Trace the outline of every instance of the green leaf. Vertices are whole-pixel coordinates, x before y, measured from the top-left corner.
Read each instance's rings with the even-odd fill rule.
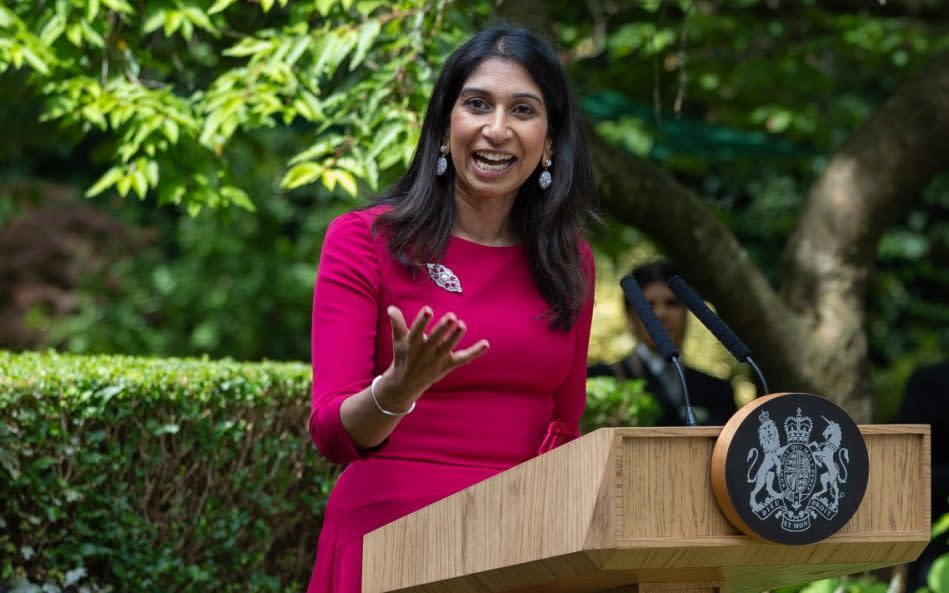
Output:
[[[338,138],[334,137],[330,140],[322,140],[300,153],[296,155],[290,160],[290,164],[295,164],[307,161],[315,160],[329,153],[333,150],[334,145],[338,143]]]
[[[274,2],[274,0],[259,0],[260,4],[266,14],[272,7]]]
[[[95,125],[102,130],[107,130],[108,125],[103,113],[97,106],[92,105],[88,105],[83,107],[80,113],[87,120]]]
[[[166,37],[170,37],[175,32],[179,29],[184,19],[184,15],[179,11],[174,11],[170,10],[165,12],[164,23],[164,33]]]
[[[132,176],[127,172],[123,171],[123,175],[117,180],[116,184],[116,188],[119,194],[123,197],[127,196],[131,188],[132,180]]]
[[[23,58],[37,71],[45,75],[49,75],[50,71],[46,63],[40,58],[27,46],[23,46],[22,49]]]
[[[237,57],[243,57],[265,52],[269,52],[273,50],[276,42],[273,40],[262,40],[250,37],[242,40],[236,45],[222,52],[224,56]]]
[[[140,199],[144,199],[148,190],[148,183],[145,174],[142,170],[138,169],[132,173],[132,186],[134,190],[138,195]]]
[[[312,162],[303,162],[292,167],[284,176],[280,183],[281,188],[288,189],[294,189],[313,182],[321,177],[324,171],[324,167]]]
[[[949,593],[949,554],[943,554],[934,561],[927,576],[927,583],[930,589],[935,593]]]
[[[381,30],[381,23],[377,20],[369,20],[360,29],[356,48],[350,61],[349,71],[353,71],[364,59],[373,42],[377,37]]]
[[[85,192],[85,197],[89,198],[97,195],[115,184],[119,178],[123,176],[123,170],[118,167],[112,167],[91,187]]]
[[[74,23],[66,28],[66,37],[75,47],[81,47],[83,40],[83,32],[82,28],[78,23]]]
[[[158,10],[150,15],[146,20],[142,28],[143,34],[149,34],[155,31],[163,25],[165,21],[165,10]]]
[[[217,0],[211,7],[207,12],[212,15],[219,13],[223,11],[236,2],[238,0]]]
[[[284,60],[285,65],[292,65],[296,63],[299,58],[310,45],[312,38],[308,35],[303,35],[294,44],[289,53]]]
[[[199,28],[211,33],[217,35],[218,31],[209,18],[208,15],[193,5],[189,5],[182,8],[183,12],[189,21]]]
[[[100,8],[100,4],[99,0],[87,0],[86,20],[90,21],[94,20],[98,13]]]
[[[194,26],[191,21],[186,18],[184,18],[181,24],[180,30],[182,35],[187,41],[191,40],[193,34]]]
[[[338,37],[337,43],[333,45],[330,58],[327,62],[327,72],[329,76],[333,76],[339,65],[343,62],[353,49],[358,41],[358,37],[356,31],[348,30]]]
[[[237,187],[228,185],[221,188],[221,195],[231,203],[248,211],[252,212],[256,212],[256,206],[247,194],[247,193]]]
[[[164,27],[165,37],[170,37],[177,31],[185,17],[179,10],[166,10],[164,22],[162,23]]]
[[[150,186],[157,187],[159,179],[159,164],[153,160],[148,160],[144,168],[146,177]]]
[[[379,172],[377,164],[374,159],[365,160],[366,169],[365,180],[372,191],[378,191],[379,179]]]
[[[932,529],[932,537],[935,538],[939,537],[945,533],[949,532],[949,513],[945,513],[933,524]]]
[[[101,0],[102,4],[114,11],[129,15],[135,14],[134,8],[125,0]]]
[[[317,9],[321,16],[326,17],[332,9],[333,6],[336,2],[336,0],[316,0],[315,5]]]
[[[386,2],[377,0],[363,0],[365,1],[358,2],[356,6],[358,13],[364,17],[367,17],[378,8],[386,5]]]
[[[321,179],[323,184],[328,190],[333,191],[335,187],[338,180],[338,172],[333,169],[328,169],[323,172]]]
[[[399,135],[402,131],[404,122],[394,122],[387,125],[375,134],[375,140],[373,143],[373,147],[368,156],[369,159],[373,159],[390,145]]]
[[[51,45],[62,35],[65,30],[66,24],[65,20],[59,12],[56,12],[45,24],[37,36],[47,45]]]
[[[85,19],[79,22],[82,29],[83,37],[93,46],[101,48],[105,47],[105,40]]]
[[[337,170],[337,178],[339,183],[347,193],[356,198],[358,191],[356,181],[352,174],[344,170]]]
[[[341,42],[335,32],[329,31],[319,40],[313,52],[316,57],[315,63],[312,67],[312,71],[315,76],[321,76],[335,52],[335,48]]]
[[[162,130],[168,140],[174,144],[178,142],[180,128],[177,122],[170,118],[165,118],[162,122]]]
[[[800,593],[834,593],[837,587],[838,579],[821,579],[823,580],[814,581],[808,584],[801,589]]]

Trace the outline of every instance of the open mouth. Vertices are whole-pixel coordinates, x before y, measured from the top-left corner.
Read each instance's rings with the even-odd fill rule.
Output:
[[[517,159],[512,155],[508,154],[484,151],[473,152],[473,160],[476,166],[481,170],[494,172],[501,171],[511,166]]]

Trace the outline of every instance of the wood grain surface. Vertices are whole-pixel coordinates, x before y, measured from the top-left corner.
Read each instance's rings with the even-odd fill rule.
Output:
[[[869,451],[870,477],[865,498],[851,521],[833,536],[811,545],[787,546],[762,542],[740,533],[718,506],[710,481],[712,456],[721,427],[602,428],[365,535],[364,541],[363,593],[398,591],[417,593],[551,592],[576,593],[616,591],[704,593],[750,593],[794,583],[892,565],[916,559],[930,538],[930,433],[927,425],[866,425],[860,427]]]

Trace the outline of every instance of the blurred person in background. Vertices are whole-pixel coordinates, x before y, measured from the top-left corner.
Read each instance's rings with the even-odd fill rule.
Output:
[[[674,367],[663,358],[642,322],[624,298],[628,328],[636,341],[633,351],[622,359],[611,364],[601,363],[589,366],[588,377],[612,376],[619,380],[644,379],[646,391],[655,396],[663,411],[656,424],[660,426],[685,425],[684,402],[680,378]],[[681,350],[687,327],[688,311],[667,285],[668,280],[679,273],[671,263],[661,260],[647,263],[635,268],[631,273],[664,328],[677,348]],[[699,425],[723,425],[737,409],[733,391],[730,383],[683,364],[691,402]]]

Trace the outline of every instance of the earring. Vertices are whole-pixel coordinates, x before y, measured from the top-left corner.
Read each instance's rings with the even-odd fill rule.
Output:
[[[544,169],[540,175],[538,180],[540,186],[542,190],[546,190],[552,183],[552,176],[548,169],[551,166],[552,162],[550,159],[546,159],[544,163]]]
[[[442,144],[440,148],[440,153],[441,153],[436,162],[436,175],[441,176],[447,171],[448,163],[446,158],[447,146]]]

